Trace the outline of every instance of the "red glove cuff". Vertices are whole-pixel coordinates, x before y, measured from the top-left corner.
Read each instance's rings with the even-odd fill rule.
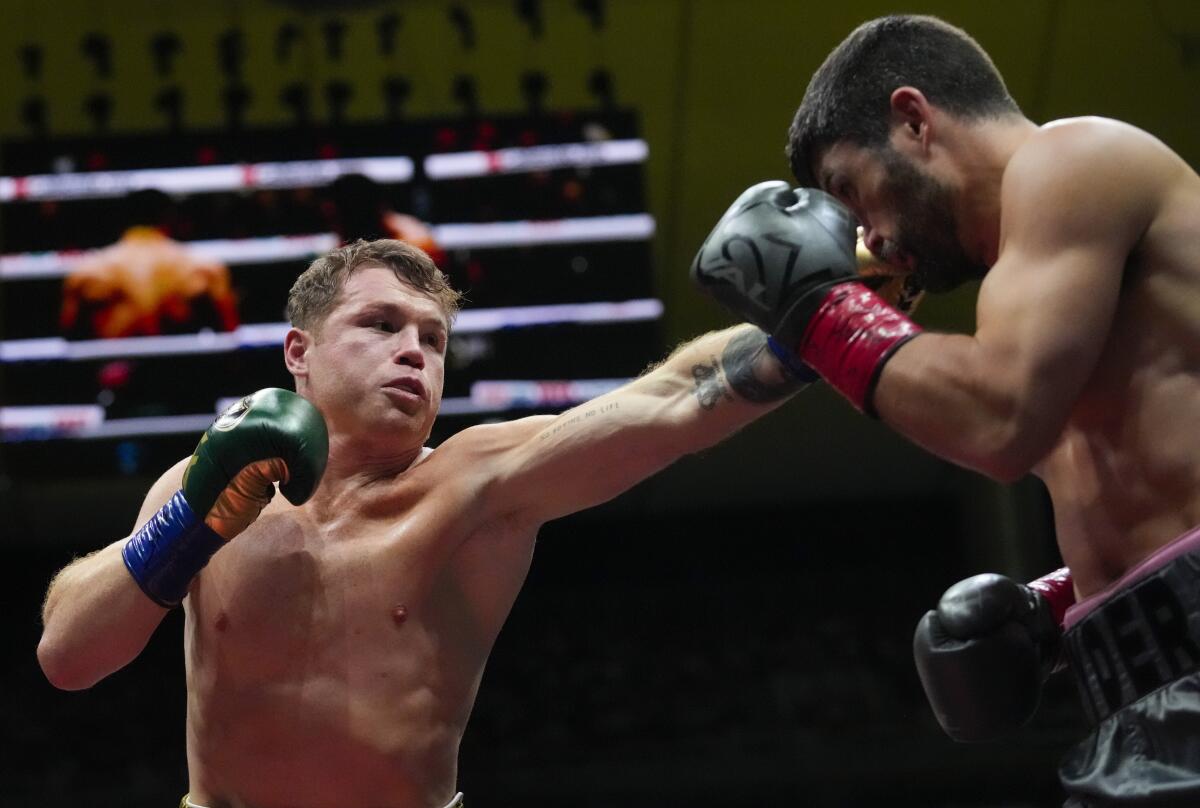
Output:
[[[921,331],[919,327],[862,283],[848,282],[833,287],[824,298],[810,321],[796,350],[800,358],[862,411],[875,416],[871,400],[882,367],[896,349]]]
[[[1062,626],[1066,612],[1076,601],[1072,577],[1070,571],[1066,566],[1055,571],[1030,582],[1028,586],[1043,595],[1048,601],[1058,625]]]

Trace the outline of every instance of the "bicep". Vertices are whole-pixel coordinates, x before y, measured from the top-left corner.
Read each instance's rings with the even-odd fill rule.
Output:
[[[121,559],[122,549],[132,534],[153,517],[181,486],[182,477],[190,457],[177,463],[161,475],[151,487],[144,498],[135,522],[129,534],[113,541],[102,548],[77,559],[56,574],[49,587],[46,600],[43,606],[43,618],[46,622],[59,595],[62,585],[81,580],[88,580],[88,576],[100,573],[106,568],[119,569],[123,567]]]
[[[1111,330],[1128,258],[1144,231],[1154,208],[1156,173],[1143,141],[1106,125],[1080,126],[1074,131],[1069,128],[1042,133],[1037,143],[1024,149],[1006,175],[1001,197],[1002,219],[1000,256],[981,288],[976,338],[989,354],[1004,364],[1000,367],[1029,404],[1062,412],[1074,402],[1099,358]]]
[[[494,493],[492,505],[537,523],[605,502],[684,455],[708,448],[784,402],[803,385],[790,378],[768,348],[766,335],[754,327],[739,326],[703,335],[680,346],[658,366],[632,382],[552,418],[529,423],[517,422],[504,433],[515,437],[494,454],[487,485]]]
[[[1013,393],[1017,407],[1065,416],[1095,366],[1106,341],[1115,314],[1122,273],[1122,261],[1101,244],[1091,245],[1064,245],[1050,253],[1012,248],[997,265],[979,297],[976,339],[988,365],[1002,385]]]
[[[1067,250],[1051,257],[1011,252],[992,269],[980,294],[977,334],[922,334],[898,351],[884,368],[874,401],[882,419],[907,437],[940,456],[1003,481],[1013,481],[1031,470],[1054,446],[1106,342],[1115,306],[1119,271],[1108,270],[1091,252]]]
[[[1143,230],[1153,195],[1146,184],[1115,193],[1124,178],[1097,168],[1096,156],[1038,147],[1041,154],[1023,157],[1004,179],[999,256],[985,278],[979,294],[975,335],[921,335],[898,351],[882,372],[875,401],[883,419],[918,443],[951,460],[1007,481],[1023,475],[1052,449],[1109,340],[1127,260]]]
[[[524,513],[530,520],[539,523],[605,502],[661,469],[685,452],[672,424],[679,422],[668,411],[687,402],[690,393],[681,384],[678,390],[664,389],[673,382],[650,375],[555,416],[514,422],[520,437],[496,458],[498,471],[494,484],[495,502],[509,511]]]

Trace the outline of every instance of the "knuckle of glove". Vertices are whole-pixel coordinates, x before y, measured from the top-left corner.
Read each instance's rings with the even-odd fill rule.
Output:
[[[931,610],[926,612],[919,622],[915,631],[913,643],[915,655],[919,657],[923,654],[936,652],[938,649],[961,646],[963,641],[947,632],[937,612]]]
[[[929,702],[940,724],[949,736],[959,741],[980,741],[993,739],[1016,729],[1028,721],[1037,708],[1043,679],[1039,653],[1028,635],[1018,624],[1009,623],[990,637],[931,648],[915,656],[918,673]]]
[[[1029,601],[1021,585],[1006,576],[990,573],[984,573],[963,580],[950,587],[943,595],[938,604],[937,611],[947,632],[954,636],[965,639],[992,632],[1007,622],[1024,620],[1029,615]]]
[[[856,235],[852,218],[839,202],[816,189],[791,189],[783,182],[767,182],[751,187],[739,197],[711,232],[691,265],[692,282],[736,315],[775,335],[787,325],[797,302],[808,293],[833,283],[858,277],[854,251]]]

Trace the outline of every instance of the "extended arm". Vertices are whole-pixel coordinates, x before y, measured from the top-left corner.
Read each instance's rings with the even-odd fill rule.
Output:
[[[495,428],[500,444],[494,453],[495,477],[488,490],[493,509],[520,513],[539,523],[607,501],[685,454],[709,447],[771,410],[803,386],[771,355],[765,333],[754,327],[740,326],[702,336],[680,347],[662,363],[628,385],[554,417],[527,419]]]

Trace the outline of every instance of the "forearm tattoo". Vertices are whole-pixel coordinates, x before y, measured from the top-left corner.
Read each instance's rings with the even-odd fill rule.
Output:
[[[694,393],[701,407],[710,411],[723,399],[734,401],[736,396],[751,403],[769,403],[785,398],[805,385],[787,373],[768,347],[766,334],[754,328],[738,335],[727,343],[720,359],[713,357],[710,363],[696,363],[691,368],[694,384]]]
[[[702,408],[706,410],[712,410],[722,397],[732,400],[732,396],[728,392],[722,379],[722,371],[715,357],[710,364],[694,364],[691,370],[695,385],[694,392]]]
[[[552,426],[539,434],[539,439],[545,440],[564,430],[601,415],[614,412],[620,408],[620,401],[610,401],[601,405],[592,407],[586,410],[580,411],[558,421]]]
[[[721,357],[721,365],[733,391],[744,400],[756,403],[767,403],[782,399],[798,391],[805,385],[785,371],[768,346],[766,333],[754,328],[738,335],[729,341]]]

